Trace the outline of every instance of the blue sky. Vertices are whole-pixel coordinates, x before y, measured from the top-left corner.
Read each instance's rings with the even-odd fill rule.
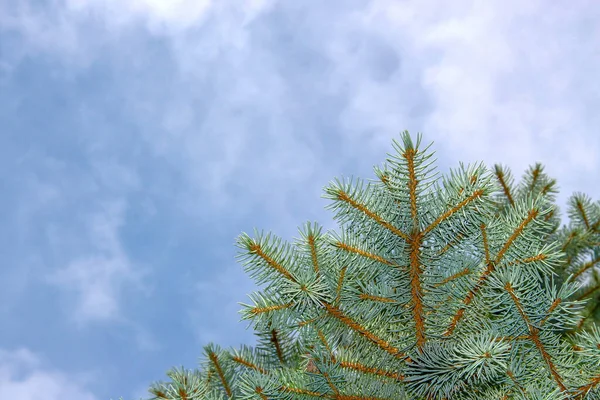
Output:
[[[204,345],[212,341],[227,347],[254,343],[254,336],[237,312],[256,288],[235,261],[234,240],[243,231],[266,230],[289,240],[297,236],[297,227],[306,221],[318,221],[327,229],[335,228],[321,189],[336,176],[374,178],[372,166],[380,164],[400,131],[423,132],[425,143],[433,142],[441,172],[463,161],[507,164],[518,178],[533,162],[541,161],[560,186],[559,206],[576,190],[600,199],[600,81],[596,75],[600,67],[600,9],[594,1],[574,1],[567,5],[538,1],[456,1],[449,10],[443,1],[343,1],[57,0],[0,0],[0,282],[0,398],[63,400],[137,399],[174,364],[195,367]]]

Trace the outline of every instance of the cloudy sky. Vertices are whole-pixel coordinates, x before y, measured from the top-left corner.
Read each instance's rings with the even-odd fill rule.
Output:
[[[63,400],[137,399],[172,366],[195,367],[203,346],[212,341],[227,347],[255,343],[237,311],[256,287],[235,261],[237,234],[258,228],[291,240],[305,221],[319,221],[327,230],[335,227],[321,188],[336,176],[374,178],[372,167],[381,163],[401,130],[424,133],[424,143],[433,142],[441,172],[464,162],[504,163],[519,178],[532,163],[540,161],[560,185],[559,205],[564,207],[569,194],[580,190],[599,200],[600,140],[600,8],[596,1],[549,2],[537,1],[455,1],[451,10],[444,1],[114,0],[0,0],[0,293],[0,398]]]

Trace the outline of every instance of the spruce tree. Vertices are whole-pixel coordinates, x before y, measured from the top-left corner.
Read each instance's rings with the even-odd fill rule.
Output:
[[[536,163],[525,174],[519,184],[515,187],[511,171],[499,164],[495,165],[494,174],[501,191],[496,196],[498,214],[506,214],[518,201],[526,196],[546,195],[547,207],[551,209],[545,218],[549,223],[544,236],[547,243],[558,242],[563,253],[561,259],[554,269],[559,286],[571,275],[581,288],[573,295],[571,299],[586,301],[586,307],[577,324],[568,331],[572,333],[583,330],[587,330],[600,325],[600,201],[593,203],[589,197],[582,193],[575,193],[569,198],[567,214],[570,222],[560,228],[559,208],[554,204],[556,191],[556,179],[551,179],[544,171],[542,163]]]
[[[598,209],[582,200],[584,211],[570,216],[593,233],[588,235],[572,223],[571,231],[577,231],[577,251],[565,246],[564,231],[557,231],[551,190],[523,190],[509,200],[496,175],[482,164],[460,167],[438,180],[429,147],[420,148],[421,136],[414,142],[406,131],[383,167],[374,169],[378,179],[366,184],[359,180],[335,180],[325,190],[341,232],[325,232],[316,224],[305,224],[296,243],[288,244],[270,234],[240,235],[238,242],[241,263],[263,289],[250,295],[253,304],[243,304],[242,317],[250,321],[259,338],[258,346],[226,350],[213,343],[206,346],[200,370],[173,369],[167,373],[171,381],[152,384],[153,399],[522,399],[600,399],[600,330],[596,325],[578,331],[585,303],[576,299],[582,284],[567,272],[559,276],[554,272],[579,265],[578,253],[593,246]]]

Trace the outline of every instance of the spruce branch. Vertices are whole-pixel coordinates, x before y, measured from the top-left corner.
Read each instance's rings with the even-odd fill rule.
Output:
[[[555,182],[546,176],[540,163],[531,168],[517,188],[509,170],[498,165],[491,172],[482,164],[459,167],[440,179],[435,171],[433,153],[421,146],[421,134],[415,140],[405,131],[382,168],[375,168],[376,181],[335,179],[324,191],[341,231],[324,233],[317,224],[306,223],[300,230],[300,238],[290,245],[270,234],[240,235],[238,242],[245,271],[264,289],[250,295],[252,304],[243,304],[242,317],[250,321],[259,339],[256,348],[222,350],[216,345],[205,346],[204,360],[198,372],[170,372],[172,383],[153,386],[154,399],[406,399],[599,399],[600,395],[600,332],[596,328],[577,330],[587,297],[598,290],[582,286],[581,277],[591,277],[597,266],[584,258],[599,244],[600,207],[581,195],[575,196],[569,211],[573,222],[569,230],[558,230],[558,211],[554,204]]]

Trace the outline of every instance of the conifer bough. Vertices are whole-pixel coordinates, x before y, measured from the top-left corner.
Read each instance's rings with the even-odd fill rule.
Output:
[[[600,330],[586,311],[581,289],[594,291],[595,280],[590,277],[598,261],[585,261],[585,254],[598,257],[600,206],[579,195],[581,213],[573,211],[570,218],[585,223],[558,230],[553,184],[537,164],[530,172],[530,179],[514,191],[510,174],[500,166],[489,172],[483,164],[459,168],[438,180],[429,147],[420,148],[421,134],[415,142],[404,131],[383,168],[374,168],[378,179],[369,183],[336,180],[324,189],[341,231],[323,233],[319,225],[307,223],[300,231],[301,238],[290,245],[268,234],[240,235],[241,261],[262,290],[250,295],[253,305],[243,304],[242,317],[251,321],[258,337],[257,347],[225,350],[214,344],[206,345],[200,370],[173,369],[167,373],[172,381],[155,383],[150,390],[155,399],[427,399],[600,399]],[[583,267],[589,289],[574,276]]]

